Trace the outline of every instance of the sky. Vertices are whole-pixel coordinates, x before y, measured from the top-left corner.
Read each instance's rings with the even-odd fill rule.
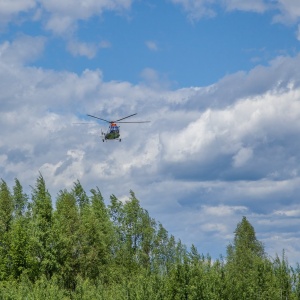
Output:
[[[54,202],[60,189],[71,189],[78,179],[86,191],[98,186],[108,205],[110,195],[115,194],[122,202],[129,198],[129,191],[133,189],[141,205],[176,238],[189,247],[194,244],[200,253],[209,254],[214,258],[226,255],[226,247],[233,240],[235,228],[244,215],[249,220],[271,258],[282,254],[283,248],[290,264],[300,262],[300,11],[299,0],[235,0],[167,0],[157,1],[115,0],[0,0],[0,177],[12,188],[15,178],[19,179],[25,191],[30,194],[38,176],[42,174]],[[107,130],[107,123],[87,117],[87,113],[109,120],[119,119],[135,113],[128,121],[151,121],[143,124],[120,124],[122,141],[101,142],[101,130]]]

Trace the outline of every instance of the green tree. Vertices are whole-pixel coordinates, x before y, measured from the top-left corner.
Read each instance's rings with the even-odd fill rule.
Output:
[[[52,230],[52,204],[51,197],[47,189],[43,176],[40,174],[33,189],[32,196],[32,218],[30,226],[31,232],[30,249],[31,254],[32,274],[33,277],[38,277],[44,274],[47,278],[51,277],[55,269],[55,259],[54,250],[55,252]]]
[[[155,230],[156,222],[149,216],[148,212],[141,207],[139,201],[136,197],[133,191],[130,191],[130,197],[128,201],[126,201],[123,207],[123,217],[121,227],[123,232],[122,236],[124,239],[124,246],[123,250],[125,256],[126,268],[130,270],[135,271],[141,267],[146,268],[150,267],[156,228]]]
[[[300,300],[300,266],[299,262],[297,262],[296,267],[292,269],[293,277],[293,283],[294,289],[295,299]]]
[[[167,273],[168,253],[168,249],[169,239],[168,232],[163,226],[161,223],[158,223],[158,229],[156,230],[156,234],[154,240],[154,245],[152,253],[153,267],[156,271],[158,274],[163,275]]]
[[[3,224],[5,233],[1,236],[7,240],[1,245],[5,245],[5,255],[3,252],[3,258],[5,258],[7,271],[6,275],[10,275],[14,278],[19,278],[23,271],[27,269],[28,265],[27,261],[28,249],[28,241],[29,237],[28,230],[28,219],[23,215],[26,207],[28,198],[23,192],[22,187],[19,181],[15,178],[15,185],[13,188],[13,195],[9,191],[7,186],[3,181],[1,186],[2,212],[1,219],[4,223]]]
[[[9,248],[9,255],[11,262],[11,274],[13,278],[18,279],[22,274],[24,272],[28,271],[30,265],[28,257],[30,256],[30,249],[29,245],[30,235],[29,219],[23,216],[20,216],[14,220],[12,224],[11,229],[9,233],[9,241],[10,239]]]
[[[9,231],[11,227],[13,215],[13,199],[10,191],[5,181],[1,179],[0,186],[0,279],[6,278],[6,276],[10,275],[11,271],[11,260],[9,256],[9,242],[10,244],[9,235]]]
[[[79,207],[80,212],[82,212],[84,207],[84,206],[89,204],[89,198],[86,193],[81,184],[78,179],[74,184],[72,191],[73,194],[76,200],[77,204]]]
[[[292,285],[292,270],[289,265],[284,251],[283,250],[282,254],[282,258],[280,258],[277,254],[273,264],[273,265],[276,278],[276,287],[277,293],[276,298],[281,300],[284,299],[291,299],[293,286]]]
[[[113,229],[112,224],[109,218],[109,215],[104,203],[103,198],[98,188],[91,190],[92,195],[91,197],[91,205],[86,204],[83,209],[81,216],[80,232],[81,248],[81,268],[84,278],[88,278],[94,280],[101,277],[101,278],[105,279],[109,276],[108,267],[111,260],[113,236]]]
[[[112,222],[113,229],[112,240],[112,254],[113,258],[111,266],[114,270],[113,275],[114,280],[118,281],[124,278],[123,274],[127,274],[124,266],[125,256],[125,232],[123,229],[124,207],[122,202],[114,195],[110,195],[110,203],[108,206],[108,210],[110,218]]]
[[[191,278],[190,275],[190,269],[187,257],[184,257],[183,262],[175,262],[171,270],[168,275],[168,281],[166,286],[167,290],[166,295],[166,299],[175,300],[186,300],[190,299],[189,294],[189,287]]]
[[[15,185],[13,188],[13,192],[14,208],[14,212],[16,217],[18,217],[23,216],[27,208],[28,204],[28,196],[23,192],[23,188],[18,179],[15,179]]]
[[[71,290],[74,290],[76,286],[76,278],[80,273],[80,220],[78,208],[76,204],[76,200],[73,194],[65,190],[59,192],[56,203],[56,210],[54,214],[53,229],[56,251],[56,258],[58,266],[57,272],[62,280],[64,287]]]
[[[13,202],[13,198],[9,189],[6,183],[3,179],[1,179],[0,186],[0,234],[2,235],[7,232],[9,231],[13,216],[14,205]]]
[[[254,228],[247,219],[246,217],[243,217],[241,222],[237,226],[235,233],[233,244],[230,244],[227,248],[227,254],[226,277],[227,297],[232,300],[236,299],[238,300],[245,299],[258,299],[260,294],[259,287],[257,283],[258,273],[259,266],[263,263],[265,257],[264,254],[264,248],[261,242],[257,240]]]

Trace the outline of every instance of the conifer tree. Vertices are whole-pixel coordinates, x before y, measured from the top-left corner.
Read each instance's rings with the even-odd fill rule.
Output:
[[[234,300],[247,299],[255,299],[260,291],[256,280],[259,267],[264,262],[264,249],[262,243],[257,240],[254,228],[247,219],[246,217],[243,217],[241,222],[237,226],[235,233],[233,244],[230,244],[227,248],[227,267],[226,265],[227,273],[227,297]]]
[[[47,189],[43,176],[40,174],[33,189],[32,196],[32,220],[30,225],[32,230],[31,235],[30,248],[31,246],[31,262],[33,267],[33,271],[32,276],[36,277],[44,274],[47,278],[51,277],[55,268],[55,260],[53,243],[52,224],[52,204],[51,197]]]
[[[14,217],[11,223],[11,227],[8,233],[9,241],[8,253],[10,260],[10,273],[12,277],[18,279],[25,270],[29,267],[28,263],[29,241],[29,219],[25,216],[25,212],[27,207],[28,200],[28,196],[23,192],[23,188],[18,179],[15,179],[15,185],[13,188],[13,195],[12,195],[14,210],[13,215]]]
[[[81,184],[78,179],[74,184],[72,191],[73,194],[76,200],[77,204],[79,207],[80,212],[82,212],[84,207],[84,206],[89,204],[89,198],[86,193]]]
[[[285,251],[283,250],[281,259],[277,254],[276,257],[274,261],[274,269],[276,280],[276,285],[277,295],[278,299],[291,299],[291,293],[293,288],[292,285],[292,274],[291,276],[292,271],[288,264],[287,257],[286,259]]]
[[[111,260],[111,252],[113,236],[112,231],[112,225],[106,208],[105,207],[102,196],[98,188],[91,190],[92,195],[91,197],[91,205],[86,204],[83,209],[81,216],[80,232],[81,240],[81,268],[84,278],[88,278],[94,280],[101,277],[105,278],[108,274],[108,264]]]
[[[56,251],[56,258],[58,266],[58,273],[63,282],[63,286],[74,291],[76,284],[76,277],[80,272],[80,234],[79,230],[80,226],[80,219],[77,205],[76,204],[76,200],[73,194],[65,190],[59,192],[56,203],[56,210],[54,216],[54,223],[53,228]]]
[[[23,272],[27,272],[30,267],[30,262],[29,264],[28,256],[30,256],[30,234],[29,219],[23,216],[19,216],[13,221],[9,235],[9,241],[10,239],[9,248],[9,255],[11,262],[11,275],[16,279],[20,278]]]
[[[13,215],[13,199],[10,191],[5,181],[1,179],[0,186],[0,280],[11,274],[11,260],[9,256],[9,246],[10,242],[9,235],[9,231],[11,227]]]
[[[153,255],[153,265],[156,271],[162,275],[166,273],[167,271],[168,251],[168,247],[169,239],[167,230],[165,229],[161,223],[158,223],[158,227],[154,241],[154,247],[152,255]]]
[[[13,202],[13,198],[9,189],[5,181],[1,179],[0,186],[0,235],[2,235],[8,231],[10,227],[12,221],[14,205]]]
[[[18,217],[23,216],[27,208],[28,202],[28,197],[23,191],[22,185],[20,183],[18,179],[15,179],[15,185],[13,188],[14,209],[15,216]]]
[[[125,231],[123,227],[124,212],[124,208],[123,203],[114,195],[110,195],[110,204],[108,207],[109,215],[113,225],[113,231],[112,240],[113,238],[112,252],[114,260],[114,267],[117,271],[114,274],[118,276],[120,273],[124,273],[122,269],[124,268],[125,254],[125,239],[126,241]]]

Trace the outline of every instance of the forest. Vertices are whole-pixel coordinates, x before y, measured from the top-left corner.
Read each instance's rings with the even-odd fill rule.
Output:
[[[268,299],[273,300],[300,299],[300,265],[291,267],[284,252],[272,258],[265,252],[264,246],[256,237],[255,230],[245,216],[237,225],[233,239],[227,247],[226,255],[213,260],[209,254],[203,256],[193,245],[189,249],[166,230],[163,225],[152,218],[142,206],[132,190],[126,202],[122,202],[112,194],[108,205],[106,205],[99,189],[95,188],[86,193],[79,181],[75,181],[71,190],[60,190],[54,202],[48,191],[43,177],[41,173],[32,187],[31,196],[24,193],[21,183],[16,178],[13,187],[9,187],[3,179],[0,183],[0,299],[36,299],[139,300],[217,300]]]

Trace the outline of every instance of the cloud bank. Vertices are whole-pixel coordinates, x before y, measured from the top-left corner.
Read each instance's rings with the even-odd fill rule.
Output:
[[[258,232],[258,237],[266,244],[271,256],[285,248],[290,261],[296,261],[299,256],[299,233],[295,229],[299,224],[299,198],[300,124],[300,56],[290,57],[278,57],[266,66],[258,66],[247,72],[239,72],[226,76],[211,86],[170,90],[166,84],[159,85],[159,79],[154,86],[155,73],[149,70],[143,75],[149,79],[136,86],[128,82],[104,81],[101,70],[86,70],[80,74],[36,68],[31,63],[43,50],[45,40],[40,37],[22,36],[12,42],[3,42],[0,46],[0,100],[1,104],[0,117],[1,132],[0,147],[1,177],[11,185],[16,176],[28,191],[41,171],[53,196],[62,188],[70,188],[78,178],[87,189],[98,186],[107,200],[112,193],[123,199],[132,188],[143,206],[179,239],[188,244],[194,243],[201,251],[210,253],[216,256],[225,252],[225,247],[232,237],[233,231],[243,215],[247,216]],[[87,119],[86,114],[91,114],[108,119],[120,118],[137,112],[136,120],[151,120],[150,124],[125,124],[121,126],[122,143],[101,143],[100,128],[106,129],[106,124]],[[86,125],[72,124],[77,122],[90,122]]]

